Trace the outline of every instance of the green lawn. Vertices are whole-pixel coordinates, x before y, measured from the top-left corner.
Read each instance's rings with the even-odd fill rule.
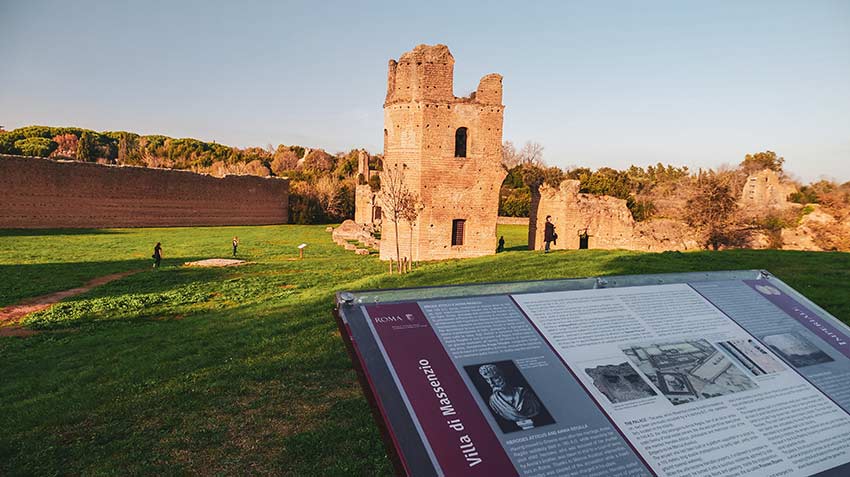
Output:
[[[0,337],[0,475],[72,475],[183,474],[386,475],[392,470],[332,318],[333,293],[339,290],[656,272],[766,268],[846,322],[850,321],[850,254],[764,251],[743,251],[654,254],[595,250],[543,253],[520,251],[525,239],[525,226],[501,226],[509,251],[492,257],[422,265],[407,276],[390,275],[376,256],[357,256],[333,244],[323,225],[61,231],[44,232],[0,231],[0,304],[6,305],[27,297],[80,285],[93,277],[126,270],[145,269],[140,273],[104,286],[31,317],[25,324],[42,332],[26,338]],[[191,269],[178,266],[185,260],[228,256],[232,235],[241,238],[240,253],[253,264],[229,269]],[[161,240],[166,257],[161,270],[150,270],[153,243]],[[308,242],[305,260],[296,260],[298,243]]]

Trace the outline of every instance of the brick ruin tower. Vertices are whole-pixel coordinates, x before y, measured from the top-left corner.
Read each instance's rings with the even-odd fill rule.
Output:
[[[382,178],[393,168],[402,169],[407,189],[419,197],[422,209],[411,230],[407,222],[399,221],[399,244],[402,258],[408,257],[415,261],[473,257],[494,254],[497,243],[496,231],[500,188],[506,174],[501,164],[502,129],[503,125],[502,78],[499,74],[488,74],[481,79],[476,91],[465,97],[455,97],[453,91],[453,57],[446,45],[419,45],[412,51],[403,54],[398,61],[389,60],[387,96],[384,105],[384,153]],[[384,260],[397,257],[394,226],[384,207],[380,256]]]
[[[370,158],[369,154],[364,150],[358,151],[358,183],[355,188],[355,216],[354,220],[357,224],[366,225],[380,225],[381,221],[381,209],[378,200],[378,195],[368,183],[375,176],[379,176],[379,171],[375,170],[370,170],[369,162]]]

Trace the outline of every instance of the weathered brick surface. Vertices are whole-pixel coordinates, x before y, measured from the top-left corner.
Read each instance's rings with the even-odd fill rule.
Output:
[[[359,224],[364,225],[373,223],[374,206],[377,202],[376,195],[371,189],[370,185],[364,185],[358,184],[355,189],[355,216],[354,221]]]
[[[389,63],[388,88],[384,111],[385,136],[384,171],[396,167],[403,169],[408,188],[419,196],[425,208],[412,229],[405,223],[399,224],[399,243],[402,255],[416,261],[481,256],[495,253],[499,188],[506,174],[501,165],[502,126],[503,122],[502,77],[495,73],[483,77],[475,94],[465,98],[455,97],[453,93],[453,57],[445,45],[428,46],[421,45]],[[395,225],[385,218],[382,224],[381,259],[396,258]],[[455,133],[461,127],[468,128],[467,157],[455,157]],[[464,245],[451,246],[452,224],[453,219],[466,219]]]
[[[529,248],[533,250],[543,250],[545,246],[544,240],[545,220],[549,214],[558,236],[557,243],[551,245],[551,249],[580,249],[580,234],[588,233],[588,249],[624,249],[650,251],[679,250],[691,250],[699,247],[692,230],[683,223],[664,219],[636,223],[624,200],[608,196],[579,193],[579,180],[564,180],[557,189],[545,184],[541,186],[538,193],[532,194],[531,213],[529,225]]]
[[[358,183],[355,189],[355,215],[354,220],[357,224],[378,226],[381,222],[381,215],[378,202],[377,194],[368,183],[364,184]],[[362,177],[363,181],[368,182],[372,176],[379,176],[379,172],[375,170],[370,170],[369,161],[369,155],[364,151],[360,151],[358,158],[358,179]]]
[[[795,186],[791,183],[783,182],[778,174],[774,171],[770,169],[765,169],[749,175],[744,186],[740,200],[740,206],[747,208],[759,209],[780,208],[786,208],[792,205],[788,200],[789,195],[797,191]]]
[[[503,225],[525,225],[525,226],[529,225],[529,217],[515,217],[499,216],[497,222],[498,224]]]
[[[187,171],[111,166],[88,163],[0,155],[0,228],[71,228],[280,224],[288,222],[288,180],[248,176],[229,176],[221,179]]]
[[[549,215],[558,235],[557,244],[550,245],[552,249],[579,249],[579,234],[585,231],[589,234],[589,248],[632,248],[634,222],[625,200],[607,196],[597,196],[579,193],[579,180],[566,180],[561,183],[560,188],[554,188],[547,185],[541,186],[539,195],[535,194],[532,201],[532,210],[536,212],[533,218],[536,226],[529,236],[529,248],[539,250],[544,248],[544,231],[545,217]]]

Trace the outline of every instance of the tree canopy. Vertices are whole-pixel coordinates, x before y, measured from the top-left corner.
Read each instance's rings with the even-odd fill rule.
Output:
[[[783,157],[779,157],[775,152],[768,150],[763,152],[759,152],[754,154],[747,154],[740,165],[741,168],[745,173],[750,174],[765,169],[770,169],[778,172],[782,172],[782,167],[785,161]]]

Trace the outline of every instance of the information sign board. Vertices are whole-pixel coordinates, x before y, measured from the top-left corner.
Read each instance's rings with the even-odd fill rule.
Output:
[[[336,318],[399,473],[414,476],[700,476],[848,476],[850,467],[850,328],[779,280],[763,270],[659,275],[646,275],[342,293],[337,295]]]

